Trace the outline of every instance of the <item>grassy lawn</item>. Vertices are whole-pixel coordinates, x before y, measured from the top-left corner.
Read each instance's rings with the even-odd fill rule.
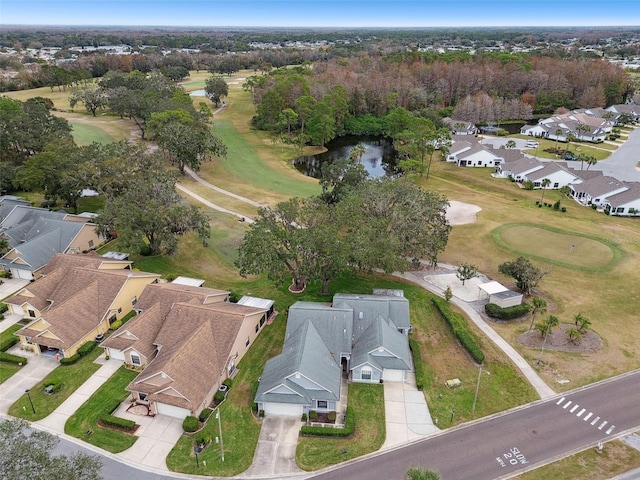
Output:
[[[30,421],[37,421],[49,415],[101,367],[93,361],[103,353],[103,348],[96,347],[91,353],[72,365],[60,365],[50,373],[40,382],[32,388],[30,394],[36,413],[34,414],[30,407],[28,399],[25,395],[17,400],[9,409],[9,415],[23,418]],[[44,392],[44,387],[48,382],[63,383],[61,390],[53,394],[49,395]]]
[[[624,252],[615,244],[594,236],[565,231],[544,225],[524,224],[506,224],[493,231],[492,235],[495,242],[519,255],[524,255],[530,258],[544,261],[551,264],[575,269],[602,272],[610,269],[624,257]]]
[[[299,467],[308,471],[316,470],[379,450],[385,439],[385,418],[383,385],[370,385],[353,383],[349,385],[348,400],[349,406],[353,409],[356,423],[355,432],[350,438],[315,437],[299,437],[296,453],[296,461]],[[343,454],[344,449],[347,453]]]
[[[11,338],[15,337],[14,333],[23,328],[23,325],[17,324],[11,326],[4,331],[0,333],[0,342],[3,342],[8,340]]]
[[[115,141],[115,139],[103,129],[97,126],[89,124],[79,123],[71,121],[72,127],[72,132],[75,142],[80,146],[90,145],[90,144],[95,142],[103,144],[111,143]]]
[[[592,448],[550,464],[514,477],[513,480],[554,480],[558,479],[569,480],[597,480],[605,478],[611,478],[632,469],[640,467],[640,451],[639,451],[617,440],[605,444],[602,452],[598,452],[596,448]]]
[[[121,367],[88,399],[67,421],[65,425],[65,433],[113,453],[117,453],[126,450],[134,444],[138,437],[119,431],[102,427],[98,423],[99,417],[105,413],[105,407],[116,399],[121,402],[125,400],[129,394],[125,388],[139,373]],[[89,430],[93,430],[90,436],[85,433]]]
[[[22,367],[12,363],[6,362],[0,362],[0,384],[1,384],[20,370]],[[13,334],[24,326],[17,324],[13,325],[6,330],[0,333],[0,342],[4,342],[5,340],[10,338],[14,336]]]
[[[541,158],[556,159],[556,155],[543,150],[551,148],[559,148],[563,150],[568,150],[575,153],[587,153],[595,156],[599,161],[609,157],[612,150],[616,150],[616,146],[603,143],[597,144],[592,144],[585,142],[576,143],[574,142],[568,145],[564,142],[557,142],[554,140],[535,138],[527,135],[515,134],[509,137],[521,139],[538,141],[540,145],[537,149],[526,149],[522,151]]]

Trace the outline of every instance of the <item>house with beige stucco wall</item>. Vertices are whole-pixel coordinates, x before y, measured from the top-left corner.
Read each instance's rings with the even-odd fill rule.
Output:
[[[160,275],[130,270],[131,262],[106,261],[97,255],[67,254],[56,254],[39,279],[28,285],[13,296],[5,300],[10,312],[31,320],[24,328],[16,332],[22,348],[40,354],[57,355],[61,358],[73,356],[81,345],[95,339],[96,335],[107,332],[111,324],[130,313],[145,286],[158,280]]]
[[[139,313],[102,343],[108,356],[122,360],[131,367],[142,371],[126,389],[132,393],[133,402],[147,406],[150,414],[161,414],[179,418],[198,414],[211,403],[216,391],[224,380],[235,376],[238,364],[267,323],[271,321],[276,313],[273,308],[273,301],[246,297],[237,303],[229,302],[229,291],[172,283],[149,284],[141,294],[135,308]]]

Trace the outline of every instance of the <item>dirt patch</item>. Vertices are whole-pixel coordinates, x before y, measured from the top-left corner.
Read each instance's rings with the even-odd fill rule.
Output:
[[[601,349],[603,344],[602,339],[595,333],[589,330],[582,335],[579,342],[572,341],[567,334],[567,330],[576,327],[572,324],[562,324],[551,333],[548,337],[545,345],[545,349],[572,353],[594,353]],[[534,330],[522,334],[517,338],[520,344],[530,348],[541,348],[544,340],[539,331]]]
[[[449,202],[449,207],[447,208],[446,217],[451,225],[460,225],[472,223],[476,222],[476,214],[483,209],[477,205],[451,200]]]

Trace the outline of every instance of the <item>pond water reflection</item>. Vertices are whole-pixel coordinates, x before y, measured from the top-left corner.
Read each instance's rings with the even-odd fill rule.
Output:
[[[320,179],[322,165],[331,163],[336,160],[349,158],[349,154],[352,148],[359,144],[364,145],[365,151],[360,160],[371,177],[394,176],[400,173],[397,167],[397,154],[390,139],[381,137],[344,136],[335,139],[327,144],[327,151],[320,154],[296,158],[292,162],[296,169],[305,175]]]

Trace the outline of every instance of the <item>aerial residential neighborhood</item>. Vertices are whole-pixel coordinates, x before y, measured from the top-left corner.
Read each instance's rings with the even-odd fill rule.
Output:
[[[219,5],[195,1],[193,10],[175,2],[128,2],[126,13],[101,0],[69,8],[69,2],[41,2],[31,8],[12,0],[3,5],[0,44],[0,477],[9,480],[47,476],[72,480],[186,478],[468,480],[509,478],[628,479],[640,476],[639,344],[640,258],[640,30],[627,1],[577,15],[574,2],[555,2],[552,19],[544,6],[398,1],[394,6],[356,2],[254,2]]]

